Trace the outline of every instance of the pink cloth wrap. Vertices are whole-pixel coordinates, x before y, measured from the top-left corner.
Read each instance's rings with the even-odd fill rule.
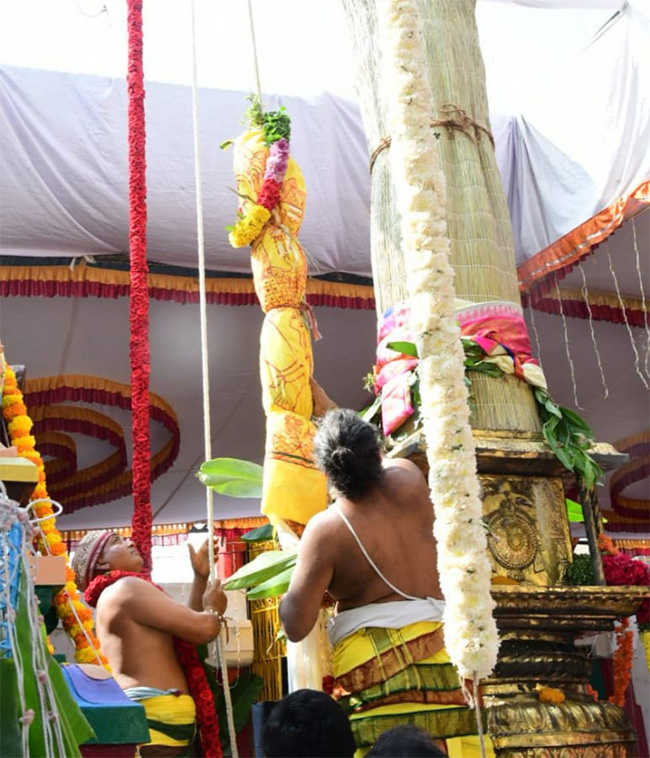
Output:
[[[410,312],[407,303],[401,303],[386,310],[379,326],[375,371],[375,393],[382,392],[382,426],[384,435],[389,435],[401,426],[414,412],[411,397],[411,381],[410,372],[416,368],[418,359],[390,349],[387,345],[398,341],[415,342],[415,338],[410,326]],[[471,305],[461,309],[458,315],[462,336],[473,339],[489,357],[501,347],[512,358],[515,375],[524,379],[524,365],[528,363],[539,365],[538,361],[531,356],[531,348],[526,326],[521,309],[517,305],[502,302]]]
[[[513,360],[515,375],[524,379],[523,365],[527,363],[540,364],[531,356],[531,347],[526,325],[521,309],[513,304],[497,302],[480,304],[462,309],[459,313],[459,320],[462,336],[472,338],[489,357],[497,348],[502,347]]]

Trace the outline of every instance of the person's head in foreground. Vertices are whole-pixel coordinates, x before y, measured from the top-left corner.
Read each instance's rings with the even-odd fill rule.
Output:
[[[377,433],[374,427],[361,419],[357,413],[349,409],[337,408],[326,413],[319,425],[314,442],[314,456],[316,464],[326,475],[329,483],[339,495],[351,500],[360,499],[382,484],[384,473],[382,465],[382,455]]]
[[[302,689],[285,696],[271,711],[262,733],[262,749],[266,758],[352,758],[355,751],[355,744],[349,720],[343,708],[324,692],[306,689]]]
[[[446,757],[446,753],[438,747],[431,736],[421,728],[409,724],[405,724],[390,729],[382,733],[375,743],[372,749],[367,754],[366,758],[433,758]]]
[[[75,573],[78,588],[83,591],[97,575],[111,571],[118,570],[138,573],[142,570],[143,560],[131,540],[122,538],[110,530],[94,531],[87,533],[79,543],[75,552],[72,562],[72,567]]]

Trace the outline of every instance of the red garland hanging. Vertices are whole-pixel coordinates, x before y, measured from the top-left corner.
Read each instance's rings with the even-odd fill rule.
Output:
[[[146,224],[147,220],[144,93],[144,80],[142,60],[142,0],[128,0],[128,64],[127,79],[128,101],[128,148],[129,182],[130,302],[130,360],[131,366],[132,408],[133,534],[133,540],[144,561],[143,570],[148,576],[151,571],[151,536],[152,516],[150,498],[149,375],[150,371],[148,302],[146,243]]]

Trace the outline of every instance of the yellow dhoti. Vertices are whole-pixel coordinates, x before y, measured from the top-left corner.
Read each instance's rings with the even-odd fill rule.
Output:
[[[402,724],[412,724],[426,730],[435,740],[444,741],[447,752],[453,758],[469,758],[480,755],[475,711],[467,707],[462,693],[460,680],[443,646],[442,622],[428,620],[407,624],[400,628],[365,626],[334,642],[333,655],[334,695],[348,712],[358,750],[356,756],[363,756],[383,731]],[[487,737],[488,755],[493,755],[492,745]]]
[[[193,744],[196,728],[196,710],[194,700],[188,694],[152,694],[161,691],[153,688],[137,687],[125,690],[125,694],[144,707],[150,734],[150,741],[145,745],[179,748],[179,756],[194,756]]]

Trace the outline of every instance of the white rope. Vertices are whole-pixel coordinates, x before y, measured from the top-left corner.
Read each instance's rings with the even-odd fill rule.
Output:
[[[4,575],[4,587],[5,597],[3,601],[6,607],[7,629],[7,637],[9,642],[11,654],[15,664],[18,691],[21,709],[21,738],[24,758],[29,758],[30,754],[29,747],[29,730],[30,724],[25,718],[27,707],[24,685],[24,666],[17,639],[16,628],[17,613],[11,602],[11,587],[16,578],[9,573],[9,560],[11,552],[11,547],[7,538],[2,541],[3,546],[2,567]],[[16,572],[19,571],[20,562],[16,561]]]
[[[205,461],[212,460],[208,346],[207,341],[207,306],[205,272],[205,242],[203,216],[203,201],[201,168],[202,164],[201,157],[199,125],[196,28],[195,9],[195,0],[191,2],[192,59],[192,103],[196,200],[197,237],[201,355]],[[206,486],[206,511],[208,527],[208,548],[210,572],[210,583],[216,579],[215,565],[214,536],[214,511],[213,490]],[[222,683],[228,723],[232,758],[238,758],[238,753],[228,678],[227,668],[222,667]],[[221,659],[219,642],[217,648]]]
[[[477,726],[479,741],[481,756],[481,758],[486,758],[486,749],[482,718],[482,712],[480,700],[479,685],[477,673],[474,671],[473,680],[473,695]]]
[[[555,278],[555,290],[558,301],[563,327],[565,346],[565,350],[570,370],[574,400],[576,407],[583,410],[582,406],[579,403],[577,392],[577,385],[575,373],[575,368],[570,349],[567,323],[560,290],[556,273]]]
[[[262,106],[262,95],[260,78],[257,51],[254,23],[252,4],[252,0],[248,0],[248,10],[250,30],[252,47],[254,68],[256,83],[257,96],[260,107]]]
[[[611,253],[608,248],[607,252],[609,268],[614,283],[619,304],[634,354],[635,360],[634,366],[636,372],[646,389],[650,389],[649,385],[644,375],[640,369],[640,357],[635,342],[634,336],[628,320],[626,307],[620,289],[617,277],[613,267]]]
[[[60,590],[65,596],[68,605],[89,646],[92,650],[96,661],[98,665],[103,666],[100,654],[83,622],[80,617],[71,597],[67,589]],[[36,499],[30,502],[25,510],[28,511],[33,507],[41,503],[49,503],[52,507],[53,513],[42,517],[34,517],[30,519],[30,523],[34,525],[51,518],[55,518],[62,512],[63,508],[61,504],[48,497]],[[45,548],[48,555],[52,555],[51,549],[46,538],[42,536],[40,541]]]
[[[589,318],[589,324],[592,342],[597,360],[604,392],[603,399],[607,399],[609,392],[605,376],[600,354],[597,343],[596,338],[593,321],[593,317],[590,303],[587,282],[582,263],[577,265],[582,277],[582,283],[581,293],[587,309]]]
[[[29,561],[31,549],[26,535],[33,536],[31,524],[27,521],[21,524],[23,510],[6,497],[6,490],[2,487],[2,508],[9,512],[3,514],[3,518],[10,527],[12,522],[19,525],[20,543],[18,547],[11,544],[8,534],[3,541],[2,569],[4,573],[3,601],[6,605],[7,625],[7,635],[13,660],[16,668],[18,694],[21,707],[22,737],[23,756],[29,756],[29,732],[34,720],[27,715],[26,696],[24,686],[25,668],[17,638],[17,620],[16,610],[11,603],[11,586],[16,581],[24,581],[27,623],[30,629],[31,649],[30,661],[34,675],[39,707],[40,722],[43,738],[44,758],[52,758],[65,755],[65,745],[58,707],[52,685],[48,674],[49,658],[40,629],[42,621],[39,610]],[[14,576],[9,575],[9,559],[12,549],[16,555]]]
[[[649,365],[650,357],[650,323],[646,301],[642,274],[640,264],[640,258],[637,240],[637,236],[634,216],[631,220],[633,233],[633,244],[635,255],[636,268],[639,279],[639,284],[641,297],[642,309],[646,334],[646,347],[645,352],[644,367],[646,375],[650,378],[650,369]]]
[[[537,328],[535,317],[535,310],[532,304],[529,307],[530,319],[535,341],[535,349],[536,351],[535,356],[543,370],[543,363],[541,351],[541,347],[539,335]]]

